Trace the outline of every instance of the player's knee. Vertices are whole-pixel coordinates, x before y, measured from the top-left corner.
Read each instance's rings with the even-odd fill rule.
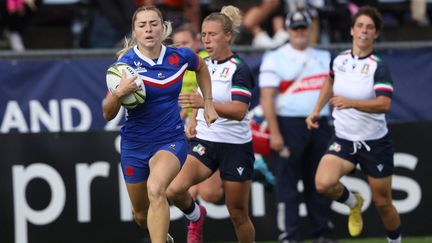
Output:
[[[186,188],[181,185],[176,184],[172,184],[167,188],[166,192],[167,196],[170,200],[174,200],[179,197],[179,196],[184,194],[187,190],[187,188]]]
[[[317,191],[321,194],[326,195],[330,193],[331,193],[332,188],[336,185],[336,183],[329,180],[328,180],[321,178],[317,177],[316,179],[315,177],[315,186]]]
[[[158,183],[152,182],[148,182],[147,185],[148,196],[150,201],[159,200],[166,197],[166,193],[165,192],[166,188],[165,188],[161,185]]]
[[[384,213],[392,209],[393,206],[392,201],[390,197],[386,197],[380,196],[382,197],[373,197],[373,201],[376,208],[379,212]]]
[[[230,216],[231,219],[234,225],[241,225],[248,221],[248,213],[246,209],[245,208],[235,207],[231,207],[228,205],[227,205]]]

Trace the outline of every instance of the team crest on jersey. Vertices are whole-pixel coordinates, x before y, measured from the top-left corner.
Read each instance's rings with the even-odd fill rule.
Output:
[[[179,56],[175,53],[174,54],[168,57],[168,61],[170,65],[173,65],[177,67],[179,64],[180,60]]]
[[[228,76],[229,72],[229,67],[225,67],[222,71],[220,75],[220,78],[226,78]]]
[[[205,147],[200,144],[197,144],[193,149],[193,151],[197,153],[201,156],[205,154]]]
[[[361,71],[362,74],[368,74],[369,70],[369,64],[364,64]]]
[[[334,142],[331,146],[330,144],[329,151],[331,151],[340,152],[341,148],[341,145],[336,142]]]

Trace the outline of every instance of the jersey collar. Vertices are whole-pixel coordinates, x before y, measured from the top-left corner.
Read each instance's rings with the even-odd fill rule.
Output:
[[[373,50],[368,54],[364,56],[361,57],[357,56],[354,55],[352,50],[352,48],[350,52],[353,59],[355,59],[360,60],[365,59],[371,56],[374,52],[374,50]]]
[[[135,54],[150,65],[153,66],[157,64],[162,64],[164,56],[166,52],[166,46],[164,45],[161,46],[161,50],[160,54],[156,63],[151,59],[143,55],[138,49],[137,44],[135,47],[134,45],[134,50]]]

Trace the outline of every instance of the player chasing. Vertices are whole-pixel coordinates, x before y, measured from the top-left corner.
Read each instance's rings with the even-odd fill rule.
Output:
[[[351,27],[352,43],[352,49],[341,53],[330,62],[330,76],[323,86],[313,112],[307,117],[306,122],[309,129],[318,128],[317,120],[321,109],[329,101],[334,108],[333,115],[334,119],[335,133],[330,142],[330,146],[320,162],[315,179],[317,189],[321,194],[346,205],[351,209],[348,224],[349,233],[354,237],[359,236],[363,228],[361,210],[364,200],[360,194],[353,194],[340,182],[340,178],[355,170],[357,163],[368,177],[368,182],[372,192],[372,199],[384,225],[389,243],[401,243],[400,217],[392,202],[392,176],[394,167],[393,160],[393,147],[384,114],[390,110],[393,90],[393,82],[388,68],[379,57],[375,55],[373,48],[374,41],[378,38],[382,23],[382,18],[376,8],[365,6],[360,8],[358,12],[353,18]]]
[[[211,82],[208,70],[203,60],[189,49],[179,49],[168,47],[162,44],[171,31],[170,23],[164,21],[160,12],[155,6],[143,6],[136,10],[132,19],[132,38],[126,41],[124,49],[119,52],[118,62],[125,63],[137,70],[146,85],[146,98],[145,103],[139,104],[133,109],[128,109],[126,121],[120,132],[121,136],[121,165],[128,192],[132,205],[134,219],[139,226],[149,231],[151,242],[156,243],[173,242],[172,237],[167,237],[170,219],[166,191],[167,187],[178,173],[186,158],[187,152],[187,144],[178,104],[178,97],[181,89],[183,73],[186,69],[196,71],[198,82],[204,98],[202,105],[204,109],[202,116],[207,127],[218,118],[212,102]],[[120,84],[114,92],[108,94],[103,104],[103,115],[106,120],[111,120],[118,114],[123,98],[139,89],[135,81],[136,77],[126,78],[126,74],[123,72]]]
[[[177,207],[181,209],[190,221],[187,238],[187,243],[203,243],[202,231],[206,213],[205,208],[195,203],[188,191],[191,186],[207,179],[219,168],[225,194],[225,201],[234,227],[238,242],[243,243],[254,243],[255,231],[249,216],[249,198],[253,168],[254,157],[251,140],[251,132],[246,114],[251,100],[251,90],[255,85],[253,76],[245,62],[230,50],[230,46],[241,22],[241,16],[238,8],[231,6],[222,7],[221,12],[211,14],[204,19],[202,26],[201,37],[206,50],[211,58],[205,59],[212,77],[212,89],[214,96],[213,105],[220,116],[210,129],[205,123],[203,109],[206,98],[198,94],[187,94],[181,95],[180,100],[185,107],[200,108],[194,111],[197,115],[192,115],[185,132],[191,139],[187,159],[182,169],[167,190],[168,197]]]

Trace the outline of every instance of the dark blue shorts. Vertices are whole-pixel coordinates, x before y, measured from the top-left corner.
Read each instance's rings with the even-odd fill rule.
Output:
[[[187,154],[187,150],[188,144],[186,138],[182,137],[174,140],[160,143],[148,143],[137,146],[132,149],[121,147],[121,164],[124,178],[127,183],[136,183],[148,180],[149,174],[149,161],[158,151],[162,150],[166,150],[172,153],[179,159],[181,166],[183,165],[186,159]]]
[[[330,140],[328,149],[326,154],[332,154],[349,161],[355,165],[359,164],[362,171],[367,175],[376,178],[380,178],[389,176],[393,174],[394,166],[393,156],[394,152],[392,141],[388,133],[383,137],[376,140],[359,141],[355,142],[339,138],[334,135]]]
[[[188,153],[194,156],[210,169],[214,172],[219,168],[222,180],[231,181],[246,181],[252,179],[253,167],[254,159],[255,161],[252,145],[252,141],[244,144],[234,144],[213,142],[195,138],[190,141]]]

